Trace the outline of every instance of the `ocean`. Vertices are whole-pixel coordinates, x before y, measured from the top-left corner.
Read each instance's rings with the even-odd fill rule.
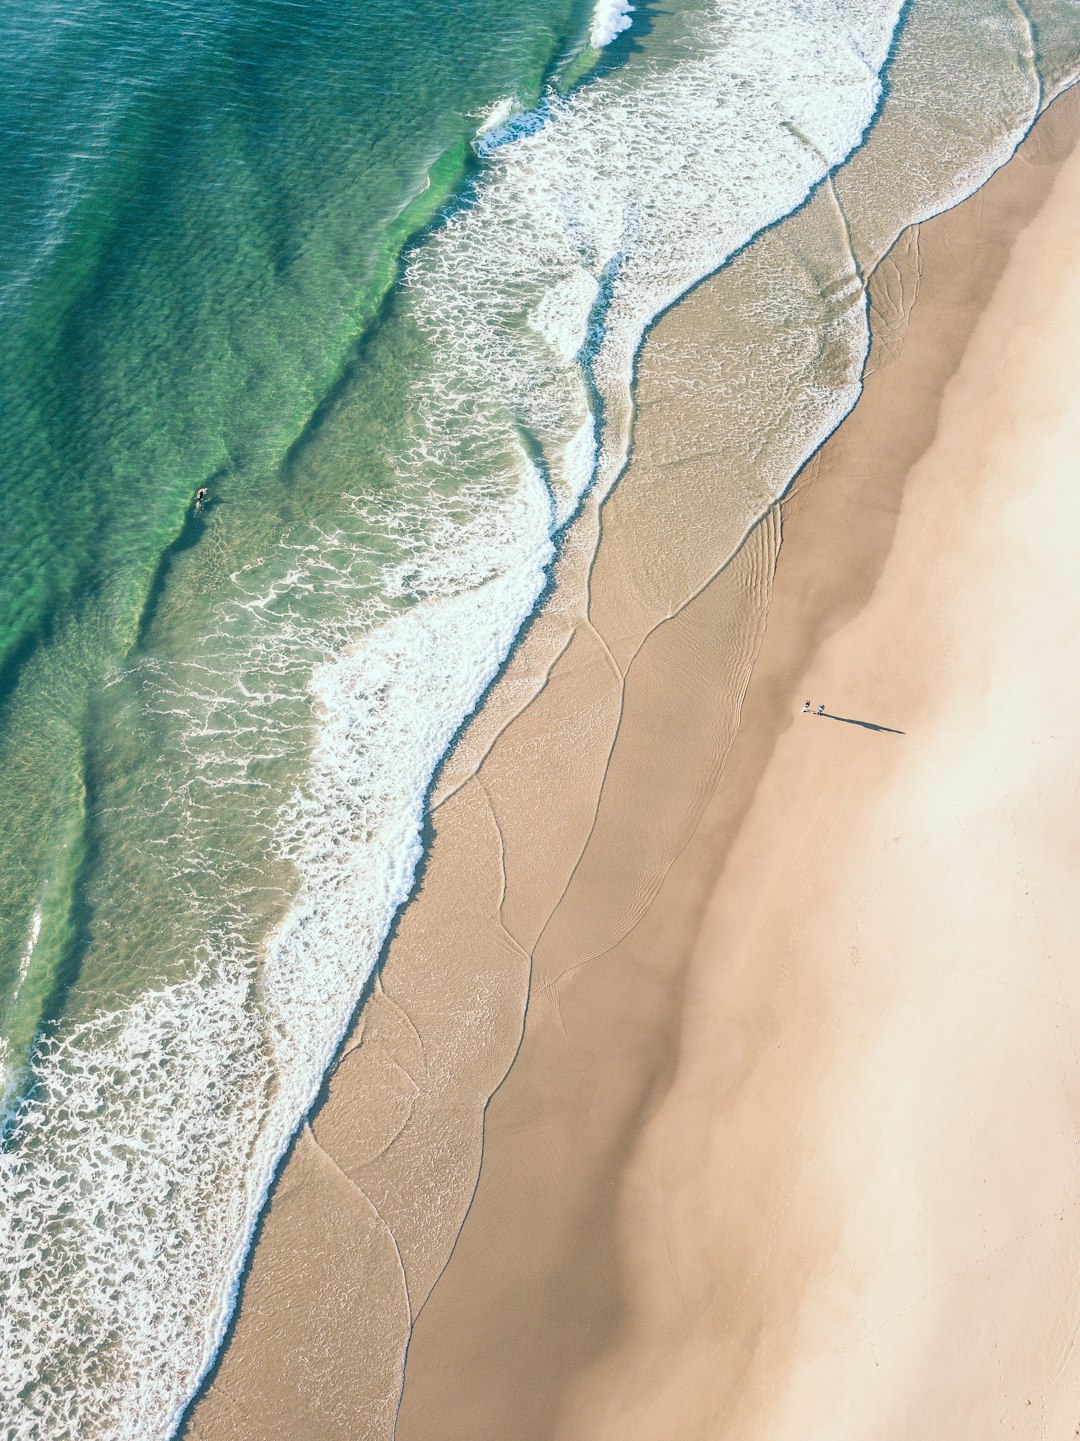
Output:
[[[654,319],[706,276],[757,246],[754,365],[714,377],[736,419],[717,469],[731,536],[699,539],[723,550],[751,526],[856,400],[869,341],[865,280],[901,228],[966,196],[1009,157],[1045,103],[1080,69],[1080,4],[1065,0],[619,0],[326,5],[307,0],[26,2],[0,15],[4,146],[0,152],[0,413],[7,484],[0,544],[0,1052],[4,1081],[0,1195],[0,1421],[12,1438],[150,1438],[171,1436],[223,1338],[252,1231],[275,1170],[352,1021],[423,855],[426,797],[440,763],[545,596],[561,538],[583,503],[615,486],[632,446],[635,354]],[[832,191],[845,275],[779,245],[780,224],[824,186]]]

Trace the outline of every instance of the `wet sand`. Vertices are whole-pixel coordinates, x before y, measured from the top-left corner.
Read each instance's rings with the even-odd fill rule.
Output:
[[[376,991],[274,1193],[230,1344],[187,1429],[193,1438],[387,1437],[393,1428],[404,1343],[414,1325],[397,1428],[400,1441],[770,1436],[1071,1435],[1075,1432],[1080,1068],[1076,1030],[1077,674],[1080,410],[1071,381],[1080,331],[1080,173],[1075,95],[1056,103],[1017,158],[968,203],[905,236],[874,278],[876,346],[866,389],[853,414],[718,575],[657,575],[650,550],[659,514],[688,517],[709,476],[709,446],[676,384],[680,357],[725,320],[707,285],[666,318],[641,357],[634,466],[598,516],[582,518],[549,608],[441,777],[424,886],[401,922]],[[829,705],[824,719],[800,714],[804,697]]]

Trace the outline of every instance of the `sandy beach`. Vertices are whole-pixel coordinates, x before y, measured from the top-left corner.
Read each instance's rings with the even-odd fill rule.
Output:
[[[600,512],[583,516],[564,555],[552,602],[441,774],[422,888],[402,918],[371,1000],[274,1189],[229,1344],[185,1428],[189,1438],[398,1438],[402,1441],[631,1441],[648,1438],[1068,1437],[1077,1434],[1080,1079],[1076,751],[1080,413],[1075,382],[1080,290],[1080,105],[1073,93],[1056,102],[1014,159],[970,201],[904,235],[873,278],[874,344],[865,391],[852,414],[717,574],[663,558],[709,477],[711,448],[679,386],[680,360],[726,319],[708,284],[663,319],[641,356],[633,465]]]

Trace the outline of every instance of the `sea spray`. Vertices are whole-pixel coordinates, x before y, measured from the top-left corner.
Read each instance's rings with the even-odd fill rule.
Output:
[[[632,25],[634,6],[627,0],[597,0],[590,30],[590,44],[595,48],[603,48]]]

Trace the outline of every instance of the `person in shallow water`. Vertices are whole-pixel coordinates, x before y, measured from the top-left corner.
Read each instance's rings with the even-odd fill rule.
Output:
[[[197,490],[195,497],[195,508],[196,512],[200,512],[208,498],[208,487],[202,487]]]

